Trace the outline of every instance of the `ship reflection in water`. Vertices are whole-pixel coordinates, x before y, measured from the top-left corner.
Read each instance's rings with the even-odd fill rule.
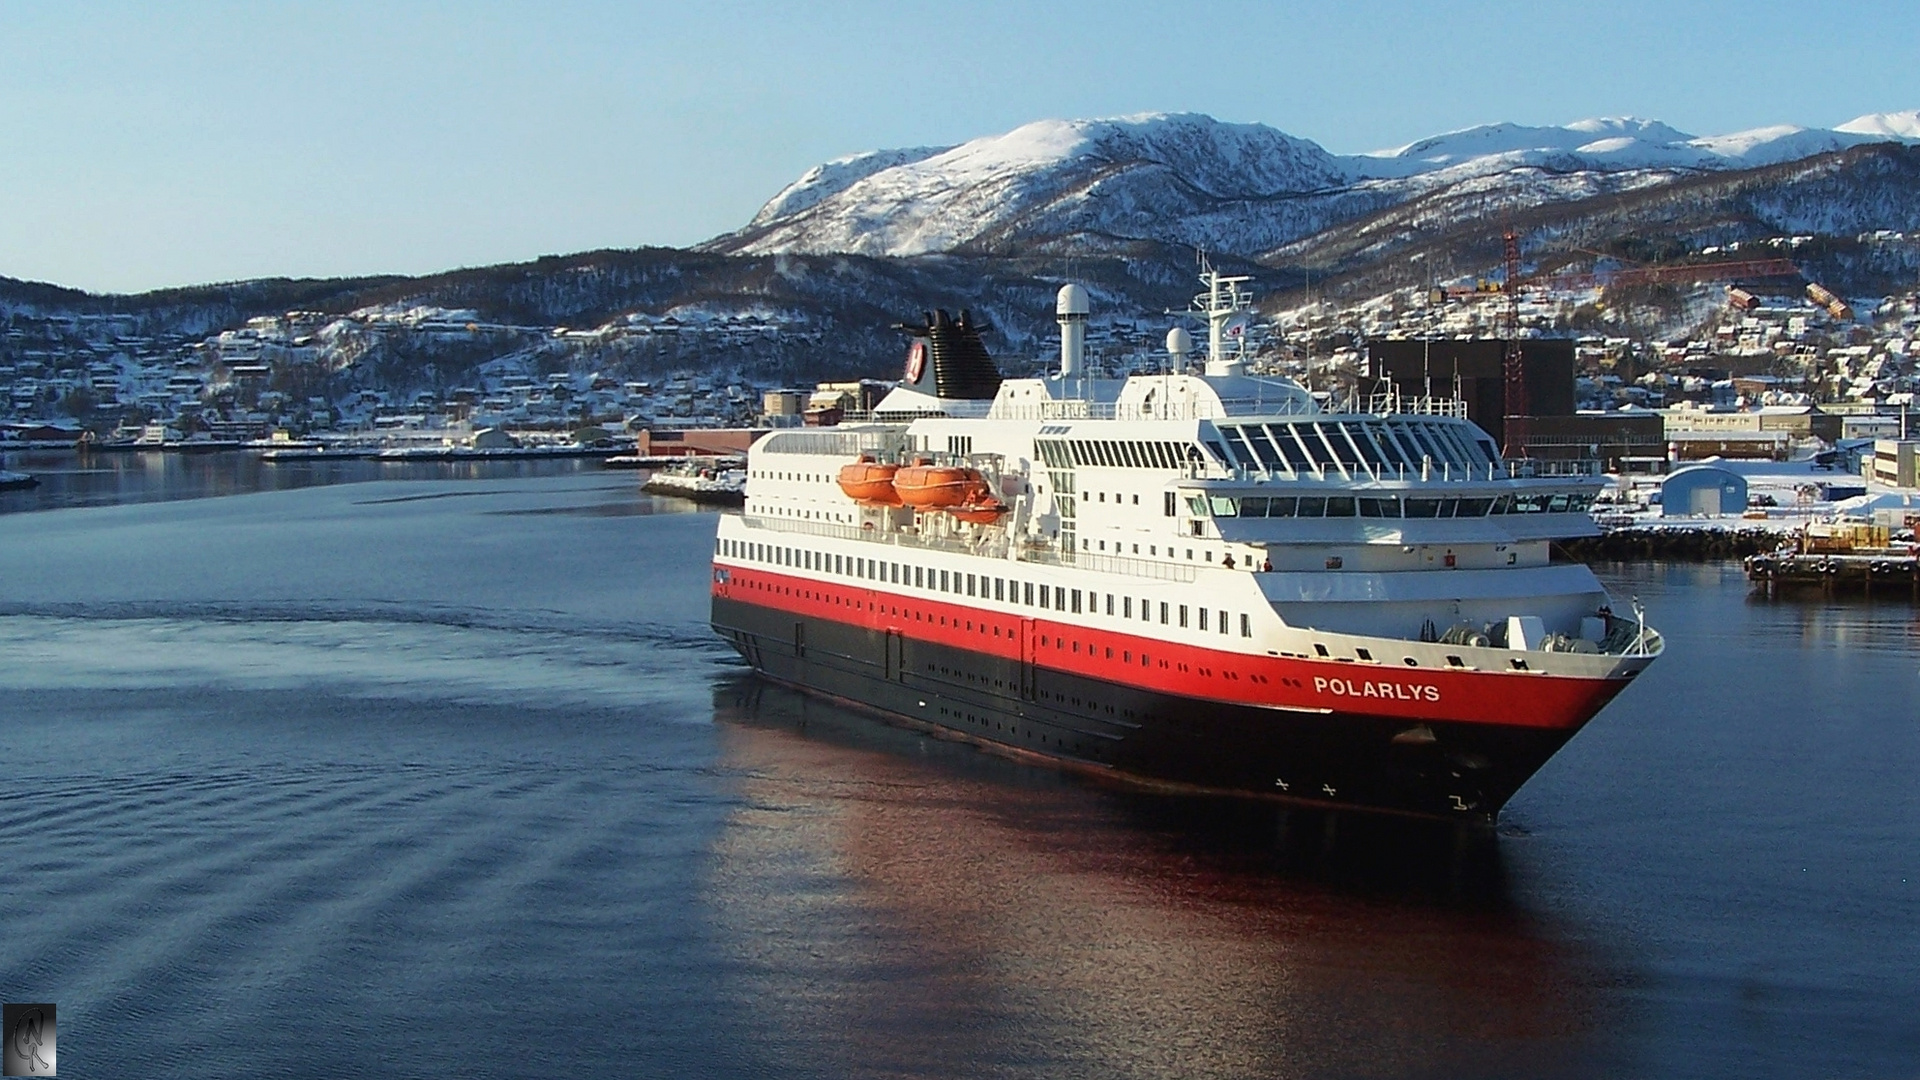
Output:
[[[1521,1075],[1605,1073],[1599,1044],[1616,1025],[1595,993],[1595,962],[1514,908],[1496,843],[1457,846],[1432,824],[1349,816],[1330,829],[1325,814],[1108,790],[896,728],[749,678],[725,682],[715,694],[725,767],[737,773],[742,805],[721,835],[709,887],[712,913],[768,1038],[766,1048],[844,1075],[1033,1069],[1048,1075]]]

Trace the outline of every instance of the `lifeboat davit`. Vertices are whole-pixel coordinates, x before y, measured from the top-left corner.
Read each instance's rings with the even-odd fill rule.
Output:
[[[942,510],[958,507],[976,507],[994,503],[987,482],[978,470],[960,467],[917,464],[900,468],[893,478],[893,487],[902,503],[915,508]]]
[[[838,475],[838,485],[846,495],[860,503],[893,506],[901,506],[901,498],[895,487],[895,475],[900,471],[898,465],[874,463],[871,458],[863,457],[860,461],[843,466]]]

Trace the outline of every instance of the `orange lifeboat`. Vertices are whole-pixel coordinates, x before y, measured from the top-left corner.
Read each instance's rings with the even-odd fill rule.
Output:
[[[893,478],[893,485],[901,502],[908,506],[927,509],[981,506],[993,502],[987,483],[979,471],[960,467],[916,464],[899,469]]]
[[[869,457],[863,456],[860,461],[843,466],[838,475],[838,485],[846,495],[860,503],[893,506],[901,506],[901,499],[893,483],[900,466],[876,463]]]
[[[1008,511],[1008,506],[992,499],[986,502],[953,508],[946,511],[954,518],[961,521],[976,524],[992,524]]]

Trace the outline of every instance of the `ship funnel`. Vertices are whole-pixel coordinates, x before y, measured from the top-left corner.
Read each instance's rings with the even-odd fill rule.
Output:
[[[1061,355],[1060,374],[1063,379],[1081,375],[1084,367],[1085,332],[1090,310],[1090,303],[1087,291],[1079,285],[1070,283],[1061,288],[1057,294],[1056,311],[1061,333]]]
[[[1168,331],[1166,338],[1166,348],[1175,370],[1183,370],[1186,360],[1193,348],[1193,340],[1191,334],[1185,328],[1176,327]]]

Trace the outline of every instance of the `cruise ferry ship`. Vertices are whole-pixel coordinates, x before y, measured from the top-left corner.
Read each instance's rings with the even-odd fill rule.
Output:
[[[1586,566],[1551,560],[1552,541],[1596,532],[1587,510],[1602,483],[1597,477],[1544,475],[1503,455],[1457,400],[1377,395],[1364,411],[1328,411],[1294,380],[1251,375],[1235,342],[1251,311],[1245,280],[1208,270],[1193,313],[1208,329],[1204,371],[1181,370],[1193,342],[1184,328],[1170,331],[1168,372],[1110,380],[1085,371],[1086,290],[1060,289],[1061,359],[1057,375],[1003,379],[966,314],[931,313],[913,334],[904,377],[863,423],[772,432],[750,449],[744,513],[720,517],[712,573],[712,625],[765,677],[1002,750],[1137,783],[1433,817],[1488,820],[1539,767],[1663,651],[1638,609],[1621,613]]]

